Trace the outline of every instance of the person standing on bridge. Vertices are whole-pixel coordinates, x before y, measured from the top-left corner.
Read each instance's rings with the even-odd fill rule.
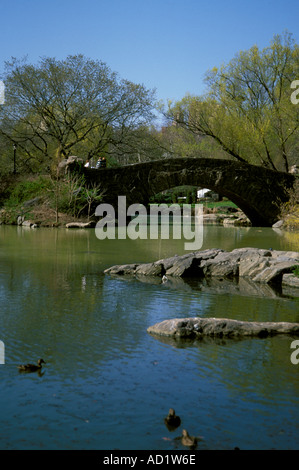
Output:
[[[105,168],[106,166],[106,158],[104,157],[99,157],[98,161],[96,165],[96,166],[97,169],[101,168]]]

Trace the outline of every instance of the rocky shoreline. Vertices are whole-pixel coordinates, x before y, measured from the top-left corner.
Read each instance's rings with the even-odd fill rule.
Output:
[[[166,282],[175,278],[183,278],[235,280],[245,279],[255,284],[274,285],[277,287],[290,286],[296,291],[299,297],[299,278],[292,273],[295,267],[299,265],[299,252],[283,251],[259,249],[250,248],[241,248],[228,252],[221,249],[209,249],[190,253],[180,256],[175,256],[150,263],[130,264],[113,266],[105,270],[105,274],[120,276],[133,276],[139,278],[146,276],[158,278],[162,282]]]

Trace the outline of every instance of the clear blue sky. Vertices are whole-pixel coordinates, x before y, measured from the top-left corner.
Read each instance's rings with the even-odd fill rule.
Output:
[[[237,0],[80,0],[0,0],[0,74],[3,69],[4,62],[12,57],[21,58],[27,54],[29,63],[37,63],[40,56],[47,56],[62,59],[68,55],[82,53],[87,57],[105,62],[121,77],[157,90],[157,98],[164,100],[170,99],[179,100],[188,92],[192,94],[201,94],[204,89],[203,77],[207,70],[224,62],[228,62],[238,51],[248,49],[255,44],[262,48],[268,45],[275,34],[281,34],[286,29],[293,34],[298,43],[299,37],[299,0],[253,0],[244,2]]]

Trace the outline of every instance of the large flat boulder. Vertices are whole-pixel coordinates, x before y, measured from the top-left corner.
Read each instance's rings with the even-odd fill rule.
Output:
[[[252,279],[270,265],[270,260],[271,252],[266,252],[266,253],[261,250],[253,250],[245,253],[241,256],[239,264],[239,277],[248,277]]]
[[[241,255],[240,253],[226,252],[219,252],[214,258],[201,261],[200,267],[205,277],[209,277],[213,276],[230,278],[238,276],[239,272],[239,262]]]
[[[269,283],[280,282],[281,284],[283,273],[289,273],[295,267],[297,263],[292,260],[287,260],[285,261],[273,261],[260,272],[253,277],[252,276],[253,281],[258,282]]]
[[[249,337],[253,336],[263,338],[279,334],[284,334],[299,335],[299,323],[279,322],[254,322],[242,321],[225,318],[200,318],[196,317],[194,318],[174,319],[166,320],[149,327],[147,330],[149,334],[181,338],[201,338],[205,336],[224,337],[232,338]]]
[[[185,277],[195,277],[200,275],[199,266],[200,262],[198,258],[197,259],[194,255],[190,255],[182,259],[182,258],[177,259],[166,271],[166,276]]]
[[[136,267],[136,273],[137,275],[148,276],[162,276],[165,272],[165,270],[162,263],[145,263],[147,264],[142,264]]]
[[[249,247],[245,248],[236,249],[230,252],[219,249],[211,249],[189,253],[181,256],[176,255],[170,258],[162,259],[152,263],[143,263],[131,265],[125,268],[122,266],[114,266],[105,271],[106,274],[115,274],[120,275],[125,274],[151,276],[157,276],[161,278],[165,275],[167,279],[175,278],[189,278],[208,279],[212,278],[225,279],[247,279],[257,283],[282,286],[283,275],[292,273],[293,269],[299,265],[299,253],[295,252],[258,249]],[[297,287],[297,283],[294,281],[292,287]]]

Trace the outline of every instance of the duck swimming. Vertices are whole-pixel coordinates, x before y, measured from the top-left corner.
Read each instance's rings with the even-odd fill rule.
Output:
[[[175,429],[180,426],[181,422],[181,421],[180,417],[175,414],[175,410],[172,408],[170,408],[168,414],[164,420],[165,423],[167,427],[170,431]]]
[[[33,372],[40,371],[42,367],[42,363],[46,364],[46,363],[43,359],[39,359],[37,363],[38,364],[27,364],[18,366],[19,371],[22,372]]]
[[[195,448],[197,445],[198,438],[194,436],[190,436],[186,430],[184,429],[183,428],[182,434],[181,441],[183,445],[188,447],[191,448]]]

